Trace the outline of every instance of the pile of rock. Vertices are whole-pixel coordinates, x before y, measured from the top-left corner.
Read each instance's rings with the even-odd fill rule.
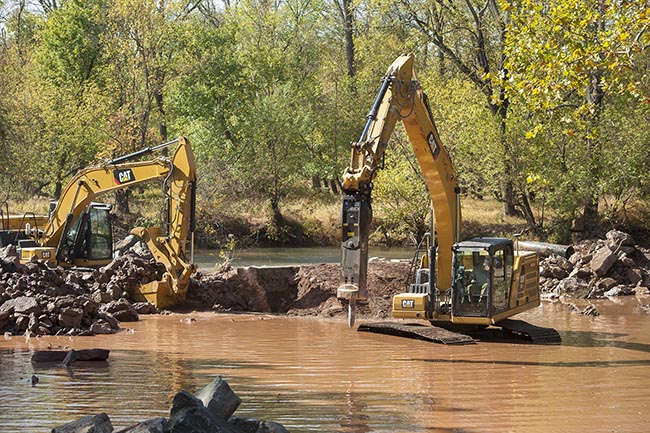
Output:
[[[131,304],[127,299],[129,290],[138,284],[160,278],[162,271],[157,264],[134,255],[123,256],[105,267],[89,272],[66,270],[60,267],[50,268],[45,264],[35,260],[26,264],[21,264],[14,246],[10,245],[0,250],[0,332],[7,332],[17,335],[27,333],[31,335],[87,335],[112,333],[119,329],[119,322],[138,321],[138,314],[155,313],[155,308],[149,303]]]
[[[232,391],[227,382],[221,378],[217,378],[194,396],[186,391],[180,391],[173,399],[169,420],[161,417],[144,421],[121,430],[117,433],[202,433],[209,432],[232,433],[288,433],[285,427],[276,422],[232,416],[241,403],[240,397]],[[91,415],[53,429],[51,433],[79,433],[96,432],[109,433],[113,432],[113,426],[107,414],[101,413],[97,415]]]
[[[540,284],[543,296],[550,298],[557,297],[562,295],[579,298],[597,298],[650,293],[650,251],[637,245],[629,234],[620,231],[612,230],[607,233],[605,239],[597,240],[585,240],[574,246],[574,253],[567,259],[558,255],[552,255],[540,261]]]

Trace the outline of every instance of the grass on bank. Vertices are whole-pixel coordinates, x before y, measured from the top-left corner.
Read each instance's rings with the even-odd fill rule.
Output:
[[[197,228],[196,239],[198,247],[221,248],[234,236],[238,247],[277,245],[295,246],[322,245],[336,246],[340,241],[340,197],[325,190],[315,191],[309,190],[300,194],[293,194],[283,197],[280,203],[280,210],[284,227],[274,233],[270,227],[273,213],[268,200],[258,197],[233,198],[221,197],[217,200],[208,201],[199,196],[197,207]],[[462,201],[463,239],[480,236],[510,237],[525,230],[527,226],[523,218],[504,216],[502,204],[494,200],[464,197]],[[117,215],[114,221],[116,241],[123,238],[133,226],[161,225],[164,206],[159,187],[151,186],[146,188],[134,188],[130,190],[130,213],[126,215]],[[622,218],[627,227],[612,227],[627,230],[640,242],[647,242],[648,229],[644,221],[650,221],[650,210],[643,206],[631,206]],[[22,201],[9,201],[9,212],[14,215],[29,212],[46,215],[50,204],[48,199],[29,199]],[[375,200],[373,204],[374,218],[370,241],[373,245],[385,244],[386,234],[377,229],[382,225],[382,213],[389,210],[383,207],[381,200]],[[403,236],[404,229],[390,234],[394,246],[412,246],[416,241],[413,236]],[[114,194],[105,194],[100,199],[114,205]],[[544,222],[547,228],[553,228],[550,214],[547,210]],[[549,239],[555,242],[568,242],[559,238]],[[526,233],[521,239],[534,239]],[[541,209],[535,211],[538,219],[541,215]],[[2,210],[7,212],[4,203]]]

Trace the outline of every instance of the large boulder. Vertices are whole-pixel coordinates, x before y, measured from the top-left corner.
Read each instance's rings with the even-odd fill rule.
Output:
[[[169,433],[203,433],[207,432],[216,433],[242,433],[225,420],[214,415],[209,409],[204,406],[203,402],[186,391],[180,391],[173,399],[169,420],[167,426]]]
[[[601,277],[607,274],[607,273],[616,262],[618,257],[611,249],[607,248],[600,248],[595,254],[592,259],[590,263],[590,268],[597,276]]]
[[[229,419],[241,404],[241,400],[238,395],[233,392],[227,382],[223,380],[219,377],[199,391],[196,396],[214,415],[225,420]]]

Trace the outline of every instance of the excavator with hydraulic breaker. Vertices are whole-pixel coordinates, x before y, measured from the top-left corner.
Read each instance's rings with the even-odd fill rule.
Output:
[[[113,238],[111,205],[95,202],[98,197],[109,192],[127,188],[154,180],[162,180],[162,188],[166,205],[163,227],[134,228],[131,233],[141,238],[147,245],[156,261],[166,267],[161,280],[143,285],[130,294],[136,301],[150,301],[159,308],[184,303],[191,276],[197,268],[186,256],[186,245],[189,234],[192,254],[195,226],[196,166],[191,145],[184,136],[175,140],[150,147],[80,170],[63,189],[59,200],[50,203],[49,216],[38,216],[32,213],[21,215],[9,215],[7,204],[0,212],[0,246],[11,244],[16,245],[22,262],[37,260],[65,267],[96,268],[109,264],[113,259]],[[138,159],[177,144],[173,157],[162,156],[144,161]]]
[[[449,154],[441,142],[427,98],[413,70],[414,56],[402,55],[390,66],[381,83],[379,91],[367,116],[367,121],[359,140],[351,144],[350,162],[342,177],[342,200],[341,223],[342,233],[341,284],[337,290],[337,298],[348,307],[348,326],[354,326],[356,304],[367,301],[368,245],[372,216],[371,195],[375,176],[382,166],[384,155],[397,122],[402,122],[429,191],[434,225],[422,243],[427,246],[421,257],[416,257],[417,269],[405,292],[394,296],[392,302],[392,318],[417,319],[430,322],[430,326],[397,323],[361,324],[359,330],[406,336],[451,344],[473,343],[473,338],[454,330],[482,329],[490,326],[499,327],[505,334],[523,337],[534,342],[551,344],[560,342],[559,334],[553,329],[538,327],[509,317],[540,305],[539,275],[539,258],[535,251],[520,251],[515,242],[506,238],[479,238],[461,240],[460,190],[457,174]]]

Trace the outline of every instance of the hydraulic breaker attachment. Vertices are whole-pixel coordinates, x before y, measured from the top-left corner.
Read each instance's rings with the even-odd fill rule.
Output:
[[[366,301],[368,296],[367,285],[368,242],[370,223],[372,216],[372,212],[369,195],[344,195],[343,199],[341,219],[342,223],[342,274],[341,285],[337,291],[337,298],[348,306],[348,326],[353,327],[355,319],[355,308],[357,301]]]

